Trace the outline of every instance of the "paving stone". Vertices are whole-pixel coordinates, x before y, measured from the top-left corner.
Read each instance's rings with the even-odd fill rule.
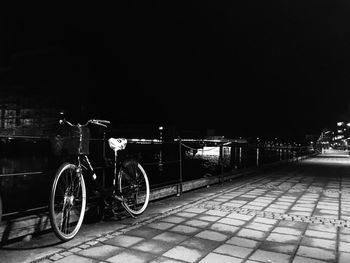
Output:
[[[290,254],[294,253],[297,247],[297,245],[295,244],[289,244],[277,242],[267,241],[265,241],[260,244],[259,249],[267,251],[271,251],[280,253],[289,254]]]
[[[57,263],[73,263],[71,262],[78,263],[97,263],[98,261],[94,259],[89,258],[76,255],[75,256],[74,254],[67,257],[62,258],[54,262]]]
[[[319,247],[321,248],[335,250],[336,248],[336,241],[334,240],[324,239],[307,237],[303,237],[301,244],[305,246],[315,247]]]
[[[228,244],[224,244],[215,249],[214,252],[240,258],[245,258],[249,255],[254,251],[252,248],[249,248],[238,246]]]
[[[338,211],[339,207],[339,205],[337,204],[323,204],[317,203],[319,204],[315,207],[318,209],[320,209],[331,210]]]
[[[160,257],[156,258],[157,259],[151,261],[150,263],[183,263],[183,261],[179,261],[174,259],[172,259],[165,257]]]
[[[286,254],[273,252],[269,251],[261,250],[259,249],[255,251],[253,255],[250,256],[249,259],[258,261],[276,263],[289,263],[291,256]]]
[[[101,237],[96,239],[98,240],[96,241],[103,242],[109,239],[110,238],[105,237]]]
[[[79,246],[79,248],[84,249],[88,248],[91,246],[87,244],[83,244]]]
[[[294,216],[294,215],[298,216],[302,216],[304,217],[313,215],[312,214],[311,210],[310,212],[300,211],[292,211],[290,212],[289,213],[289,214]]]
[[[233,234],[239,230],[239,227],[234,226],[220,223],[215,223],[208,227],[212,230],[220,232],[223,232],[227,234]]]
[[[179,216],[189,218],[199,215],[195,213],[183,212],[179,212],[174,215]]]
[[[88,257],[95,258],[101,260],[111,257],[119,252],[124,249],[121,247],[114,246],[108,245],[97,245],[99,246],[94,246],[84,250],[79,251],[78,253],[79,255]]]
[[[271,225],[275,225],[278,221],[274,219],[269,219],[261,217],[256,217],[253,222],[257,223],[261,223]]]
[[[209,210],[205,212],[205,214],[215,216],[223,217],[229,214],[229,212],[218,211],[214,210]]]
[[[264,207],[270,204],[272,202],[264,202],[255,200],[255,201],[249,203],[250,205]]]
[[[284,211],[288,209],[290,206],[290,205],[273,204],[272,204],[267,208],[272,209],[280,209]]]
[[[95,240],[91,241],[89,241],[85,243],[89,245],[92,246],[98,244],[99,242]]]
[[[299,243],[300,236],[292,235],[282,234],[276,233],[272,233],[265,239],[268,241],[278,242],[290,244],[295,244]]]
[[[339,263],[349,263],[350,261],[350,253],[348,253],[340,252],[339,255]]]
[[[298,207],[299,209],[299,207],[304,208],[310,208],[314,209],[315,205],[316,204],[310,203],[301,203],[298,201],[294,207],[294,208]]]
[[[350,253],[350,243],[341,241],[339,243],[339,251]]]
[[[298,250],[297,251],[297,255],[300,256],[318,259],[320,260],[331,261],[335,261],[336,256],[335,255],[335,251],[328,250],[320,248],[316,248],[304,246],[299,246]]]
[[[254,240],[238,237],[235,236],[225,242],[228,244],[236,245],[238,246],[250,248],[254,248],[258,246],[260,243]]]
[[[188,248],[183,246],[176,246],[165,253],[162,255],[167,257],[185,261],[186,262],[195,262],[205,255],[207,253],[206,252],[196,249],[192,248]]]
[[[294,203],[292,202],[278,201],[276,201],[272,204],[280,205],[285,207],[289,207]]]
[[[280,221],[277,226],[280,227],[287,227],[294,228],[302,230],[307,229],[305,228],[309,225],[307,223],[294,221]]]
[[[336,238],[336,233],[324,232],[321,231],[307,230],[304,235],[307,236],[320,238],[327,239],[331,239],[335,240]]]
[[[199,263],[211,263],[215,262],[226,263],[242,263],[243,261],[243,259],[233,257],[225,255],[214,253],[210,253],[201,260],[200,259]]]
[[[294,206],[290,209],[293,210],[301,211],[312,212],[313,210],[313,208],[300,206]]]
[[[292,262],[293,263],[326,263],[326,261],[322,261],[320,260],[314,259],[298,256],[296,256]]]
[[[124,247],[128,247],[133,245],[143,240],[144,240],[144,238],[132,236],[124,235],[120,235],[116,237],[115,237],[104,242],[104,243],[115,246]]]
[[[191,248],[195,248],[200,250],[211,251],[216,248],[222,243],[220,242],[194,237],[190,237],[192,238],[187,239],[180,244],[180,245]]]
[[[187,212],[199,214],[204,212],[207,210],[202,208],[190,207],[192,208],[189,208],[183,211]]]
[[[229,236],[218,232],[217,231],[205,230],[195,235],[195,237],[204,238],[202,239],[207,239],[220,242],[227,240]]]
[[[57,253],[55,254],[54,255],[50,257],[50,259],[55,261],[60,259],[64,257],[63,256]]]
[[[194,234],[202,230],[199,228],[192,227],[190,226],[182,225],[178,225],[174,227],[168,230],[170,231],[177,232],[183,234]]]
[[[38,262],[43,263],[51,263],[53,262],[49,259],[40,259],[40,261]]]
[[[244,194],[246,195],[242,195],[239,197],[250,198],[248,199],[252,198],[253,199],[257,197],[256,195]]]
[[[159,240],[167,242],[175,243],[179,243],[183,241],[188,238],[188,236],[179,234],[178,233],[170,232],[164,232],[154,237],[152,239]]]
[[[204,228],[211,224],[211,222],[199,220],[192,219],[194,220],[189,220],[184,222],[184,224],[189,225],[195,227]]]
[[[342,234],[349,234],[350,236],[350,227],[341,227],[340,229],[339,227],[339,232]]]
[[[161,221],[165,222],[174,223],[176,224],[179,223],[183,222],[185,219],[186,218],[175,216],[167,216],[169,217],[162,218]]]
[[[286,209],[279,209],[271,208],[267,208],[263,210],[266,212],[276,213],[280,213],[282,214],[286,212],[288,210]]]
[[[252,219],[255,216],[251,215],[245,215],[234,213],[232,213],[227,216],[227,217],[240,220],[244,221],[248,221]]]
[[[174,223],[162,222],[154,222],[147,225],[147,226],[151,228],[162,230],[165,230],[170,228],[174,226],[175,225]]]
[[[336,233],[337,231],[337,227],[330,225],[322,225],[314,224],[310,224],[308,228],[308,230],[322,231],[325,232]]]
[[[162,231],[162,230],[146,227],[140,227],[135,229],[134,229],[127,232],[128,235],[140,237],[145,238],[151,238],[163,232]]]
[[[300,229],[287,227],[277,227],[271,232],[276,233],[291,235],[296,235],[298,236],[302,234],[302,231]]]
[[[265,232],[249,229],[243,228],[237,233],[237,237],[238,236],[245,238],[248,238],[256,240],[263,240],[265,238],[266,234]]]
[[[241,208],[245,209],[260,210],[262,209],[262,207],[250,205],[246,205]]]
[[[253,222],[246,225],[245,228],[248,228],[257,230],[261,231],[265,231],[269,232],[273,227],[273,225],[269,225],[265,224],[257,223],[254,221]]]
[[[114,263],[127,263],[125,262],[132,263],[145,263],[150,261],[156,257],[156,255],[139,251],[131,250],[125,250],[110,258],[106,259],[106,261]]]
[[[340,234],[339,237],[340,240],[345,242],[349,242],[350,244],[350,235],[348,235]]]
[[[75,253],[80,251],[83,249],[76,247],[73,248],[68,251]]]
[[[247,203],[248,202],[238,203],[236,202],[238,201],[235,201],[231,202],[226,202],[230,205],[229,206],[236,208],[242,207],[243,205]]]
[[[134,249],[138,250],[155,254],[162,254],[172,248],[174,244],[172,243],[162,241],[158,240],[152,240],[154,239],[150,240],[142,241],[131,247]]]
[[[323,209],[318,211],[320,212],[318,213],[327,214],[336,215],[337,216],[338,215],[338,211],[331,210],[327,210]]]
[[[234,219],[233,218],[229,218],[225,217],[227,218],[223,218],[216,222],[220,223],[229,224],[227,225],[241,226],[247,223],[246,221]]]
[[[201,215],[203,216],[198,216],[196,219],[204,221],[214,222],[220,219],[222,217],[215,216],[205,215]]]

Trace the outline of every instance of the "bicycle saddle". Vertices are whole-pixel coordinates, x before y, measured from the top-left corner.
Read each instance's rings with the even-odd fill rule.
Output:
[[[128,141],[124,138],[109,138],[108,141],[110,148],[116,152],[117,151],[125,149],[127,142]]]

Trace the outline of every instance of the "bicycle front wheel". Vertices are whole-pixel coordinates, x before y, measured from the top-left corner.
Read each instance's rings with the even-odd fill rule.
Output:
[[[63,241],[67,241],[73,239],[78,232],[82,224],[85,212],[86,204],[86,189],[84,180],[79,167],[73,164],[65,163],[58,169],[52,184],[49,207],[49,213],[51,225],[57,237]]]
[[[129,162],[128,167],[124,168],[124,167],[121,168],[118,175],[118,181],[119,191],[123,199],[122,205],[127,211],[133,215],[139,215],[143,213],[147,207],[149,200],[150,190],[148,178],[146,172],[140,164],[136,162]]]

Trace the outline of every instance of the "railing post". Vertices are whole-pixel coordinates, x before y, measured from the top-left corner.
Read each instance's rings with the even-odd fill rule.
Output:
[[[222,183],[222,178],[224,170],[223,163],[223,145],[221,144],[220,143],[219,159],[220,167],[221,169],[219,179],[219,183]]]
[[[163,172],[163,160],[162,156],[163,140],[163,126],[159,126],[159,139],[160,143],[159,158],[158,166],[159,168],[159,172]]]
[[[240,145],[239,150],[239,168],[242,168],[242,148]]]
[[[183,191],[182,186],[182,146],[181,148],[182,144],[180,136],[179,139],[179,183],[177,189],[177,196],[181,196],[182,194],[182,189]]]
[[[102,154],[104,162],[106,159],[106,145],[105,140],[106,142],[106,136],[105,132],[103,132],[102,143],[102,149],[103,153]],[[104,168],[102,173],[102,183],[101,183],[103,187],[107,186],[105,184],[106,179],[105,181],[106,173],[106,168]]]

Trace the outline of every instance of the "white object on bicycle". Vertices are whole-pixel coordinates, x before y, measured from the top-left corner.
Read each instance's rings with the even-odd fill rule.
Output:
[[[124,138],[109,138],[108,140],[110,148],[116,152],[117,151],[125,149],[127,142],[128,141]]]

